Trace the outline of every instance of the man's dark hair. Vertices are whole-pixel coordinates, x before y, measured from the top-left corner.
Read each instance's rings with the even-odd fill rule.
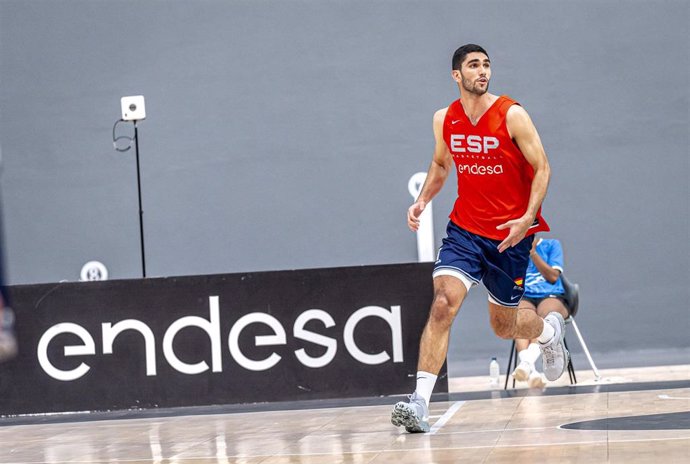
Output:
[[[475,44],[467,44],[458,48],[454,53],[452,60],[452,70],[461,70],[461,65],[466,57],[469,53],[478,52],[485,54],[488,58],[488,54],[483,47]]]

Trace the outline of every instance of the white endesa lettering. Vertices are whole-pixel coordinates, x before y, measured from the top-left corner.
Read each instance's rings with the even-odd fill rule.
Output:
[[[184,374],[193,375],[207,371],[210,366],[203,360],[193,364],[181,361],[174,350],[173,341],[182,328],[197,327],[205,331],[211,341],[211,372],[222,372],[222,359],[219,310],[219,297],[209,296],[209,319],[196,316],[187,316],[174,321],[165,332],[162,345],[165,358],[172,368]],[[375,354],[364,353],[356,344],[354,334],[359,323],[367,317],[379,317],[389,325],[391,330],[393,362],[403,362],[402,332],[400,306],[395,305],[389,310],[376,306],[363,307],[352,314],[345,323],[343,336],[346,349],[353,358],[364,364],[375,365],[387,362],[391,357],[385,350]],[[38,363],[50,377],[63,381],[73,381],[83,376],[92,368],[83,361],[75,369],[63,370],[53,365],[48,357],[48,348],[53,338],[61,334],[72,334],[80,338],[82,345],[64,346],[64,356],[92,356],[96,354],[94,339],[86,329],[78,324],[66,322],[51,326],[40,338],[37,349]],[[266,324],[274,334],[255,336],[255,346],[266,346],[285,345],[287,341],[285,329],[275,317],[265,313],[255,312],[241,317],[232,327],[228,336],[228,345],[230,353],[236,362],[247,370],[261,371],[272,368],[281,360],[281,356],[273,352],[263,360],[253,360],[246,356],[239,347],[240,333],[248,326],[255,323]],[[305,329],[306,324],[312,320],[319,320],[327,329],[336,325],[333,319],[327,312],[320,309],[310,309],[300,314],[294,322],[293,337],[327,348],[326,352],[318,357],[310,356],[303,347],[294,351],[296,357],[305,367],[318,368],[328,365],[335,357],[337,350],[337,340]],[[113,324],[109,322],[101,324],[103,354],[113,354],[113,342],[123,331],[134,330],[143,336],[145,348],[146,376],[157,376],[155,349],[156,345],[155,336],[148,325],[139,320],[127,319]]]
[[[39,341],[37,349],[38,359],[39,363],[46,373],[57,380],[65,381],[69,381],[77,379],[83,376],[89,371],[90,367],[82,362],[76,368],[69,370],[62,370],[55,367],[48,358],[47,353],[47,349],[50,342],[55,336],[65,333],[70,333],[79,337],[84,344],[80,346],[64,346],[64,356],[91,355],[95,355],[95,344],[93,339],[88,331],[79,325],[72,323],[60,323],[51,327],[44,333]]]
[[[384,351],[374,355],[363,353],[357,346],[354,340],[354,331],[357,324],[363,319],[367,317],[379,317],[385,320],[390,326],[393,336],[393,350],[394,362],[403,362],[402,347],[402,339],[400,313],[400,306],[392,306],[390,312],[383,308],[374,306],[369,306],[360,309],[351,316],[346,323],[344,333],[345,344],[348,351],[354,358],[363,363],[373,365],[381,364],[389,360],[390,356]]]
[[[274,352],[267,358],[261,361],[255,361],[248,358],[242,353],[239,347],[239,336],[242,330],[247,326],[253,323],[262,323],[269,326],[274,331],[274,335],[255,336],[255,345],[259,346],[282,345],[286,344],[286,334],[284,328],[276,318],[264,313],[250,313],[240,318],[233,326],[229,334],[228,342],[231,355],[241,366],[249,370],[258,371],[268,370],[280,361],[281,357]]]
[[[491,166],[484,166],[476,164],[468,165],[458,164],[457,168],[459,174],[468,173],[476,175],[486,175],[503,174],[503,165],[499,164]]]
[[[217,296],[211,296],[209,299],[210,321],[196,316],[187,316],[179,319],[172,323],[166,332],[163,339],[163,348],[164,356],[171,366],[180,372],[186,374],[196,374],[204,372],[208,369],[208,365],[204,360],[194,364],[183,363],[176,355],[173,348],[173,341],[178,332],[184,327],[196,326],[205,331],[209,336],[211,343],[212,371],[217,372],[222,371],[222,362],[220,342],[220,334],[219,305]]]
[[[337,344],[336,340],[304,329],[304,327],[309,320],[320,320],[327,329],[336,325],[333,319],[326,311],[318,309],[311,309],[301,314],[296,320],[294,324],[294,334],[295,338],[301,339],[327,348],[326,352],[320,357],[313,357],[307,354],[303,348],[295,351],[295,355],[302,364],[311,368],[319,368],[328,365],[335,357],[337,350]]]
[[[489,150],[495,149],[499,147],[499,141],[496,137],[472,135],[466,136],[463,134],[452,134],[450,137],[450,149],[455,152],[463,153],[467,152],[476,153],[482,153],[487,154]],[[465,141],[467,145],[466,148],[462,145]]]

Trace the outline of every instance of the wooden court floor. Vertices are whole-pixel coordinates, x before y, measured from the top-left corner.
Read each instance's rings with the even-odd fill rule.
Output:
[[[0,463],[229,463],[260,464],[299,463],[529,463],[690,463],[690,382],[683,381],[620,385],[615,388],[597,387],[559,387],[546,394],[519,391],[459,393],[447,395],[431,404],[431,433],[409,435],[389,424],[391,405],[400,398],[377,398],[377,404],[271,411],[217,413],[210,409],[201,414],[174,414],[167,417],[126,416],[115,420],[69,419],[55,423],[40,421],[16,425],[0,422]]]

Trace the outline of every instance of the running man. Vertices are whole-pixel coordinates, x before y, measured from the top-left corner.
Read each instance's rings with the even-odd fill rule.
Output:
[[[433,273],[434,295],[428,319],[420,343],[416,389],[407,402],[396,403],[390,421],[410,432],[429,432],[428,405],[437,376],[447,355],[450,328],[469,289],[481,281],[488,290],[490,323],[497,336],[506,339],[538,339],[544,362],[543,369],[547,379],[554,380],[561,376],[567,364],[568,354],[563,345],[564,320],[559,313],[550,313],[544,320],[531,310],[517,308],[524,291],[523,285],[534,233],[550,229],[541,216],[541,205],[546,193],[550,175],[549,164],[536,129],[526,111],[510,98],[487,93],[492,72],[488,53],[479,45],[467,44],[455,51],[452,61],[452,76],[459,88],[461,98],[435,113],[433,120],[435,148],[425,183],[417,200],[407,211],[408,227],[415,232],[419,226],[419,218],[425,207],[440,190],[452,169],[457,170],[458,194]]]

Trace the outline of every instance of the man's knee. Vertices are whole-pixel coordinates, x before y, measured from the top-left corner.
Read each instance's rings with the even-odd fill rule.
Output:
[[[569,315],[569,312],[565,305],[559,299],[553,298],[549,298],[541,303],[537,309],[537,314],[542,318],[546,317],[549,313],[553,312],[557,312],[562,315],[564,319],[567,319]]]
[[[511,307],[510,309],[504,309],[496,311],[492,311],[490,317],[491,325],[494,332],[498,337],[505,339],[512,339],[516,337],[516,319],[517,311]]]
[[[451,325],[458,311],[461,302],[456,298],[452,297],[449,293],[442,289],[435,292],[429,318],[431,322],[438,325],[449,326]]]

